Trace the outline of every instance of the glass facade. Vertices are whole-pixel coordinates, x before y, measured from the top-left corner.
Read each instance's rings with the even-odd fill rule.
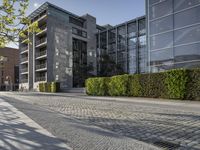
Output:
[[[77,39],[73,38],[73,87],[83,87],[84,85],[85,80],[86,76],[85,75],[87,63],[87,42]]]
[[[161,0],[163,1],[157,0],[146,0],[147,15],[148,33],[148,44],[149,58],[150,72],[157,72],[177,68],[191,68],[200,66],[200,17],[199,13],[200,9],[200,0]]]
[[[105,30],[97,34],[97,39],[99,42],[97,45],[97,50],[100,50],[99,54],[108,54],[112,60],[116,62],[116,64],[120,65],[124,72],[132,74],[137,73],[145,73],[147,70],[147,58],[146,39],[146,24],[145,17],[141,17],[141,18],[130,21],[126,23],[121,24],[121,25],[110,28],[105,31]],[[98,70],[102,69],[104,68],[98,68]],[[98,56],[101,57],[101,55]]]

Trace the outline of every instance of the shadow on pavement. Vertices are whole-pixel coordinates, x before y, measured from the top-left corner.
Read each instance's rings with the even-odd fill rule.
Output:
[[[37,128],[32,127],[25,123],[21,121],[19,116],[8,107],[1,105],[0,106],[0,149],[3,150],[29,150],[27,149],[36,150],[42,150],[46,149],[51,150],[65,150],[67,149],[62,146],[63,142],[62,142],[55,138],[44,134],[43,135],[41,131],[39,132]]]

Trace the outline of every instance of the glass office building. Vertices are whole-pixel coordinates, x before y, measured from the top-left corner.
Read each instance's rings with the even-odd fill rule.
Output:
[[[157,72],[171,69],[182,68],[189,68],[200,67],[200,12],[200,0],[146,0],[147,22],[147,28],[148,32],[147,35],[149,58],[149,71],[153,72]]]
[[[108,54],[112,60],[116,62],[116,64],[120,65],[124,72],[131,74],[138,73],[144,73],[148,70],[147,67],[147,58],[146,39],[146,25],[145,16],[143,16],[121,24],[114,27],[108,27],[103,30],[100,30],[97,34],[97,64],[99,64],[99,60],[100,60],[102,55],[104,54]],[[100,65],[98,65],[98,72],[102,69]]]

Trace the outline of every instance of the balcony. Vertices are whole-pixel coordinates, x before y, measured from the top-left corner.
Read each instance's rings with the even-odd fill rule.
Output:
[[[28,74],[28,68],[21,68],[21,74]]]
[[[35,35],[40,36],[41,36],[45,34],[47,30],[47,28],[46,24],[44,25],[40,27],[39,27],[41,31]]]
[[[41,40],[36,41],[36,45],[37,49],[39,47],[45,46],[47,43],[47,38],[46,37],[44,38],[39,39]]]
[[[47,69],[47,64],[45,63],[41,64],[36,65],[36,71],[43,71]]]
[[[26,39],[25,39],[20,43],[24,44],[28,44],[29,40],[27,37]]]
[[[28,79],[21,79],[21,83],[28,83]]]
[[[36,78],[36,82],[46,81],[46,76],[39,76],[37,77]]]
[[[21,64],[27,62],[28,62],[28,57],[25,57],[20,59],[21,63]]]
[[[36,59],[43,58],[47,56],[47,51],[45,50],[41,51],[36,53]]]
[[[28,52],[28,46],[24,46],[26,47],[22,47],[21,50],[21,54],[27,52]]]

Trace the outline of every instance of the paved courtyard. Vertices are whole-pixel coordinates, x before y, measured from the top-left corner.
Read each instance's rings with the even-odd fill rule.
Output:
[[[120,98],[91,97],[75,94],[50,94],[28,93],[0,93],[0,97],[11,104],[31,118],[54,135],[64,140],[66,144],[75,149],[89,149],[87,150],[96,149],[131,149],[181,149],[185,150],[192,149],[196,150],[200,149],[200,103],[196,102],[190,103],[186,102],[158,101],[136,98]]]

